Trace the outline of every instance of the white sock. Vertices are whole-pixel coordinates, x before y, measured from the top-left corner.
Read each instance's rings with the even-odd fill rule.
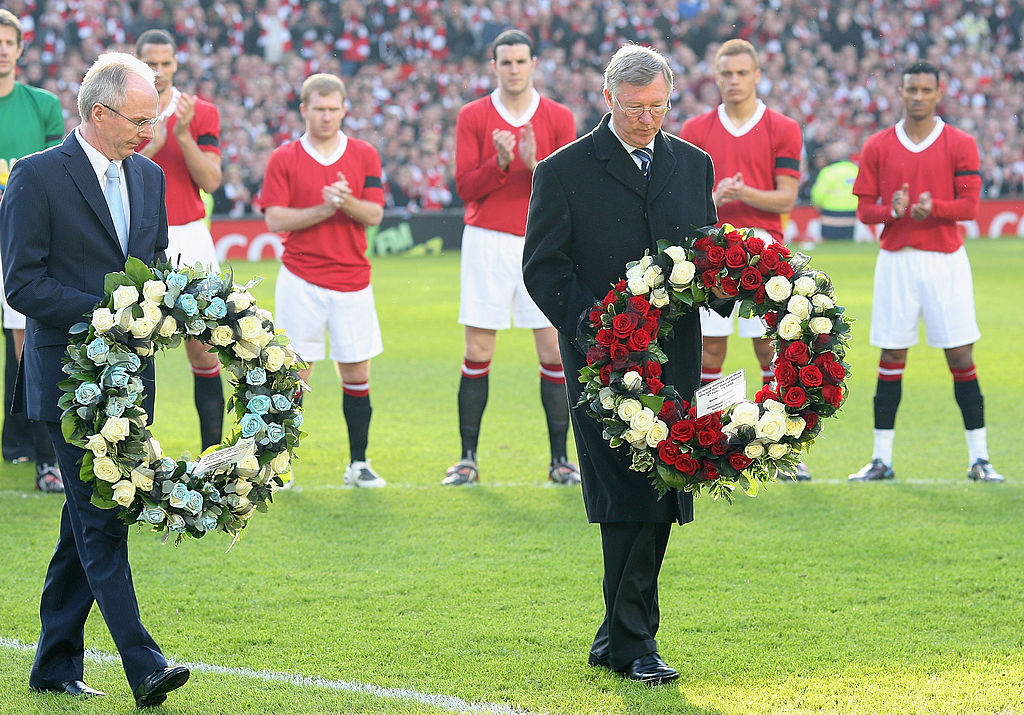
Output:
[[[988,460],[987,441],[986,428],[982,427],[974,430],[966,430],[965,433],[969,456],[969,465],[973,465],[979,459]]]
[[[894,438],[895,433],[894,429],[874,429],[874,444],[873,459],[880,459],[888,466],[892,466],[893,459],[892,458]]]

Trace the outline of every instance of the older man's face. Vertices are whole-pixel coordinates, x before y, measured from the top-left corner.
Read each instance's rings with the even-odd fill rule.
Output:
[[[629,145],[637,148],[647,146],[661,129],[665,115],[655,116],[655,112],[644,111],[637,117],[628,117],[627,110],[639,108],[664,107],[669,104],[670,88],[664,76],[659,73],[648,86],[640,87],[620,82],[614,97],[606,88],[604,92],[607,105],[611,111],[614,128],[618,136]]]
[[[154,85],[147,82],[137,74],[129,74],[126,89],[126,99],[122,107],[112,107],[116,112],[98,104],[93,106],[91,118],[94,125],[98,144],[97,148],[111,161],[122,160],[132,155],[143,140],[151,140],[153,136],[152,126],[147,123],[140,128],[137,123],[150,121],[157,115],[158,95]]]

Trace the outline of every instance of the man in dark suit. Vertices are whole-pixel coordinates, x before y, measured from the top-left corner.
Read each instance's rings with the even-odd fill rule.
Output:
[[[83,683],[84,625],[94,600],[98,604],[118,651],[139,708],[162,704],[168,692],[184,684],[190,673],[185,667],[169,667],[161,651],[141,623],[128,560],[127,529],[114,509],[101,509],[90,503],[92,487],[78,478],[83,450],[66,443],[61,432],[58,398],[69,328],[92,311],[103,295],[105,274],[123,269],[127,254],[149,263],[162,256],[168,242],[163,173],[153,162],[134,153],[143,138],[151,138],[157,102],[153,71],[131,55],[113,53],[102,55],[86,74],[77,97],[82,123],[58,146],[22,159],[13,167],[0,209],[0,238],[4,264],[5,288],[9,303],[27,316],[26,340],[14,408],[27,407],[28,418],[46,421],[64,478],[66,499],[62,512],[59,539],[45,578],[40,610],[42,629],[29,680],[30,689],[88,697],[104,695]],[[152,364],[143,377],[149,384],[147,410],[152,415]]]
[[[534,174],[525,241],[524,274],[528,291],[558,331],[560,351],[566,375],[576,375],[586,361],[580,341],[591,307],[624,275],[626,263],[657,252],[657,239],[681,242],[694,228],[716,223],[712,162],[706,153],[661,130],[672,87],[672,72],[662,55],[648,48],[628,44],[613,55],[606,69],[604,95],[609,111],[596,129],[539,163]],[[581,407],[573,407],[571,416],[581,467],[584,500],[589,521],[600,523],[604,558],[605,617],[591,647],[589,663],[618,672],[631,679],[658,685],[675,679],[679,675],[659,657],[655,637],[659,624],[657,581],[672,524],[692,521],[692,494],[672,490],[660,501],[647,476],[631,470],[627,450],[610,448],[598,423]],[[702,339],[696,310],[677,321],[673,337],[662,345],[669,358],[662,377],[688,399],[699,382]],[[567,379],[569,405],[575,405],[583,388],[579,381]],[[732,308],[729,300],[715,309]]]

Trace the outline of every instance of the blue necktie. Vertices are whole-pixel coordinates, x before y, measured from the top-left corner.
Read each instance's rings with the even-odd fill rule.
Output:
[[[639,161],[639,167],[645,178],[649,180],[650,178],[650,169],[652,161],[652,157],[650,151],[645,148],[636,148],[632,153]]]
[[[120,186],[120,177],[118,167],[114,162],[110,162],[105,173],[107,180],[104,190],[104,194],[121,248],[126,257],[128,253],[128,233]]]

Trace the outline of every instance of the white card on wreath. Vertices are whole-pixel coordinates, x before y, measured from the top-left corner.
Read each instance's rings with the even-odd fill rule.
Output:
[[[196,466],[194,472],[212,472],[227,464],[235,464],[254,451],[254,438],[243,438],[233,445],[218,449],[201,457]]]
[[[746,399],[746,387],[744,370],[741,369],[731,374],[700,387],[694,392],[696,412],[698,418],[710,413],[723,410]]]

